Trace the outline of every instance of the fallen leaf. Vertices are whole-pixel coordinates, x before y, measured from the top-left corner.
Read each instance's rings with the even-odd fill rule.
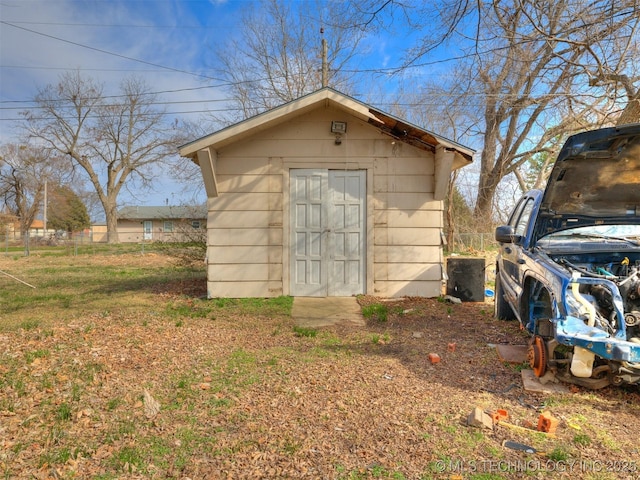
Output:
[[[160,409],[160,404],[157,400],[153,398],[149,392],[145,388],[144,393],[144,409],[145,415],[148,419],[152,419],[159,413]]]

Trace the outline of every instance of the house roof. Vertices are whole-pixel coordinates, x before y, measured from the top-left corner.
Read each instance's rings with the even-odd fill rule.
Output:
[[[259,131],[275,126],[303,113],[314,109],[321,105],[330,106],[347,112],[374,126],[386,134],[403,142],[424,150],[434,151],[437,146],[453,150],[460,155],[466,164],[471,163],[474,150],[439,136],[422,128],[384,112],[330,88],[326,87],[290,102],[186,144],[178,148],[181,156],[190,158],[198,164],[197,151],[209,147],[220,148],[254,134]]]
[[[172,219],[176,220],[183,219],[204,219],[207,217],[206,208],[203,206],[131,206],[118,209],[118,218],[132,220],[156,220]]]

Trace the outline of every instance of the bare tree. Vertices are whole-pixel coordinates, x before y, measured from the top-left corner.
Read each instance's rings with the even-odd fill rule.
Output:
[[[92,79],[83,77],[77,72],[63,74],[57,87],[50,85],[41,90],[35,99],[39,110],[26,112],[26,128],[31,137],[39,139],[52,151],[64,156],[93,186],[105,213],[109,242],[117,244],[117,199],[123,188],[133,182],[142,188],[148,187],[153,178],[159,174],[161,163],[166,162],[179,142],[174,130],[163,122],[163,112],[154,107],[155,97],[144,83],[134,78],[125,79],[121,84],[120,95],[113,97],[104,96],[101,88]]]
[[[0,197],[7,212],[16,216],[19,220],[21,236],[26,239],[30,228],[38,214],[42,214],[45,186],[46,181],[59,182],[62,170],[60,160],[52,157],[46,149],[31,145],[5,144],[0,149]]]
[[[588,5],[570,0],[551,2],[521,0],[471,3],[461,0],[442,2],[440,29],[433,29],[438,34],[427,36],[419,47],[411,50],[406,65],[418,65],[420,60],[448,39],[457,38],[463,44],[463,59],[455,67],[474,74],[467,83],[449,82],[449,91],[465,98],[469,105],[476,105],[482,117],[476,128],[480,132],[482,146],[475,213],[476,218],[491,221],[497,186],[505,176],[515,173],[535,155],[547,152],[552,158],[567,134],[614,121],[626,104],[629,113],[638,98],[636,83],[637,69],[633,62],[638,40],[636,32],[639,23],[638,0],[622,0],[613,4],[609,1],[595,0]]]
[[[356,9],[350,2],[332,2],[329,7],[321,2],[288,2],[281,0],[263,0],[258,9],[252,3],[243,10],[239,37],[229,38],[225,44],[216,47],[216,62],[221,74],[229,82],[229,91],[235,115],[216,119],[219,123],[230,124],[291,101],[322,87],[322,38],[327,44],[327,85],[348,93],[352,88],[358,66],[354,59],[364,35],[381,26],[381,11],[393,7],[395,2],[370,0],[358,4]]]
[[[589,39],[588,43],[572,30],[559,31],[549,31],[542,26],[539,19],[524,12],[535,32],[548,41],[558,43],[568,47],[563,51],[559,51],[558,55],[564,60],[570,61],[566,53],[576,50],[584,50],[584,60],[575,66],[588,80],[588,85],[600,90],[608,97],[616,100],[616,104],[609,112],[618,125],[640,122],[640,66],[637,61],[640,52],[639,29],[640,2],[636,0],[626,0],[613,5],[609,2],[595,2],[582,10],[576,9],[574,14],[584,23],[579,27],[585,32],[583,36]]]

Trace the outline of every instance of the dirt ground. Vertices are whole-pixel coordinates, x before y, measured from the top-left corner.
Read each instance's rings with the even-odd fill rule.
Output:
[[[222,309],[204,317],[192,314],[204,303],[205,282],[195,281],[157,288],[157,303],[183,307],[183,316],[168,320],[158,313],[140,317],[95,312],[46,332],[32,328],[0,333],[0,379],[0,472],[6,478],[173,478],[180,479],[229,478],[374,478],[419,479],[570,478],[601,479],[640,478],[640,392],[638,388],[608,388],[596,391],[572,387],[568,395],[536,395],[523,390],[520,371],[527,366],[502,363],[496,353],[495,344],[525,344],[528,338],[514,323],[493,320],[491,303],[452,304],[435,299],[413,298],[390,300],[363,296],[360,305],[383,304],[388,312],[386,320],[371,317],[365,327],[327,327],[315,332],[297,330],[289,317],[237,315]],[[507,410],[511,427],[478,428],[464,425],[475,406],[487,412]],[[541,412],[548,411],[559,421],[554,437],[534,432]],[[535,454],[503,447],[503,441],[515,441],[539,450]],[[428,361],[431,353],[440,355],[439,363]]]

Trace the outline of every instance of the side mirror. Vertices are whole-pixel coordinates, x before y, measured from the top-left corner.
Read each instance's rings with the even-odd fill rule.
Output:
[[[516,242],[519,238],[515,235],[513,227],[510,225],[504,225],[496,228],[495,233],[495,238],[497,242],[504,243],[512,243]]]

